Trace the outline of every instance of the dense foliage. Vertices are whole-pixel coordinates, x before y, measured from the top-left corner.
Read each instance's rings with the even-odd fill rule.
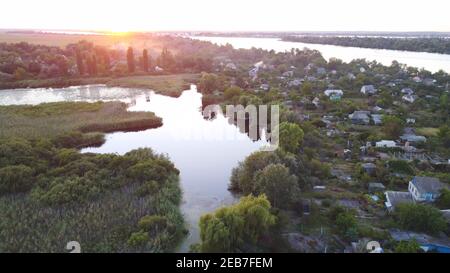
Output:
[[[429,233],[436,234],[447,229],[447,224],[442,214],[438,209],[428,205],[418,204],[401,204],[397,206],[395,212],[395,216],[394,216],[398,223],[402,228],[416,231]]]
[[[242,252],[246,244],[254,245],[268,230],[276,222],[276,218],[270,211],[270,203],[264,195],[256,197],[250,196],[241,198],[240,202],[231,206],[221,208],[213,213],[204,215],[199,220],[201,243],[194,248],[201,252]]]
[[[66,243],[75,240],[81,243],[83,252],[166,251],[172,249],[182,235],[183,229],[183,220],[178,207],[181,199],[181,194],[178,183],[178,171],[165,156],[155,154],[151,149],[140,149],[129,152],[122,156],[111,154],[81,154],[78,150],[57,147],[54,143],[43,139],[29,140],[15,138],[0,140],[0,220],[0,252],[63,252]],[[140,243],[136,244],[136,232],[143,234],[140,238]]]

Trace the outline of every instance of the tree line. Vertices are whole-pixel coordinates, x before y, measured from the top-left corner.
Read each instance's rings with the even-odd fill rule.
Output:
[[[420,52],[425,52],[446,54],[450,54],[450,39],[442,38],[396,38],[374,37],[333,37],[311,36],[304,36],[300,37],[296,36],[288,36],[283,38],[283,40],[287,41],[317,44],[326,44],[350,47],[357,47],[368,48],[385,49],[411,51]]]

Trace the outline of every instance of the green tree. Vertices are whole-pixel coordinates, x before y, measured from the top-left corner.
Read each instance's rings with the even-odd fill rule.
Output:
[[[412,240],[410,241],[401,241],[395,246],[394,251],[397,253],[417,253],[422,252],[422,248],[421,250],[420,245],[416,240]]]
[[[224,98],[227,100],[232,99],[234,97],[239,97],[241,95],[242,91],[242,89],[236,86],[234,86],[227,88],[224,92]]]
[[[201,216],[199,224],[201,242],[198,248],[201,252],[237,252],[245,243],[256,244],[261,236],[267,232],[269,228],[275,224],[276,218],[270,211],[271,206],[265,194],[257,197],[251,196],[243,197],[237,204],[230,206],[221,208],[212,213]]]
[[[280,125],[279,130],[279,135],[280,145],[282,149],[288,152],[295,154],[299,153],[298,152],[299,147],[301,146],[303,141],[304,133],[300,126],[294,123],[284,122],[283,121]]]
[[[14,74],[14,78],[17,80],[22,80],[26,78],[27,76],[27,72],[23,67],[19,67],[15,70]]]
[[[281,161],[275,153],[262,151],[258,151],[251,154],[242,162],[238,166],[232,170],[230,189],[234,191],[240,192],[246,195],[253,193],[254,189],[254,179],[256,172],[262,170],[270,164],[281,163]]]
[[[219,80],[217,76],[217,75],[209,73],[202,73],[202,75],[199,81],[198,86],[200,92],[209,94],[218,89],[220,85],[219,84]]]
[[[388,138],[392,139],[396,139],[400,136],[402,132],[404,127],[404,123],[403,120],[398,117],[394,116],[383,116],[383,127],[382,129],[384,133]]]
[[[301,89],[301,94],[304,96],[308,97],[312,95],[312,90],[313,88],[311,83],[306,81],[302,84]]]
[[[290,174],[289,169],[285,166],[281,164],[270,164],[261,171],[256,174],[256,178],[255,187],[258,194],[264,193],[274,207],[284,208],[288,208],[297,200],[300,190],[298,184],[298,180],[296,176]]]
[[[420,204],[399,204],[395,210],[394,217],[401,228],[433,234],[436,234],[447,229],[447,224],[442,214],[439,209],[432,207],[428,205]]]
[[[133,247],[144,247],[148,242],[150,238],[147,232],[141,230],[141,231],[136,232],[132,233],[129,239],[128,240],[128,245],[132,246]]]
[[[157,60],[158,65],[164,69],[170,71],[175,69],[175,60],[171,52],[165,47],[164,47],[160,55]]]
[[[143,50],[142,63],[143,61],[142,65],[143,69],[144,72],[148,72],[149,70],[149,60],[148,53],[147,49],[145,49]]]
[[[336,222],[335,222],[338,229],[338,232],[346,238],[350,240],[354,239],[357,237],[358,233],[357,229],[358,227],[356,219],[353,213],[347,210],[346,211],[339,213],[336,218]]]
[[[450,190],[445,188],[443,189],[442,189],[439,197],[437,200],[436,204],[439,208],[444,209],[450,209]]]
[[[127,51],[127,58],[128,72],[130,73],[134,73],[135,71],[135,63],[133,49],[132,47],[129,47]]]
[[[91,66],[92,64],[91,72],[92,70],[92,75],[95,75],[93,76],[97,75],[98,70],[97,67],[97,60],[96,55],[93,55],[92,57],[92,61]]]
[[[80,76],[84,75],[84,70],[85,72],[84,67],[82,57],[80,50],[76,50],[76,59],[78,71]]]
[[[450,128],[448,125],[444,125],[440,127],[438,132],[437,135],[438,138],[441,143],[442,143],[443,147],[450,147]]]

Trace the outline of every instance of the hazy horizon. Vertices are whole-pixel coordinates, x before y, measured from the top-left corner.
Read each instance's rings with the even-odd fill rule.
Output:
[[[75,1],[65,0],[57,1],[45,0],[37,1],[17,0],[3,4],[5,12],[0,19],[0,29],[82,30],[99,31],[191,31],[252,32],[318,32],[323,31],[340,32],[450,32],[450,18],[447,14],[450,4],[444,0],[429,0],[425,5],[417,0],[411,0],[406,4],[402,1],[381,0],[376,2],[351,0],[333,1],[328,0],[302,1],[276,0],[245,1],[231,0],[227,1],[195,0],[190,1],[174,0],[143,2],[137,0],[119,1],[93,1],[83,0]]]

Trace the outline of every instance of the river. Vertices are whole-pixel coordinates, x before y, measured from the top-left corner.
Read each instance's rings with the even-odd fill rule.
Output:
[[[198,93],[195,86],[191,86],[190,90],[184,91],[180,97],[176,98],[160,95],[148,90],[93,85],[55,89],[50,88],[5,90],[0,91],[0,105],[38,104],[43,102],[117,100],[129,103],[128,111],[151,111],[163,119],[163,126],[138,132],[119,132],[107,134],[105,143],[100,147],[83,149],[82,152],[106,153],[123,154],[131,150],[142,147],[149,147],[159,153],[167,154],[171,160],[180,171],[180,181],[183,192],[183,200],[181,208],[188,226],[189,234],[177,251],[188,252],[190,244],[199,242],[198,220],[202,214],[213,211],[220,206],[231,204],[237,200],[227,189],[232,168],[250,154],[266,144],[265,140],[253,141],[223,115],[218,115],[213,119],[208,119],[203,116],[202,109],[202,95]]]
[[[347,47],[331,45],[311,44],[296,42],[292,42],[282,41],[277,38],[256,38],[234,37],[215,37],[193,36],[190,38],[213,42],[219,45],[231,44],[234,48],[243,48],[248,49],[253,47],[282,52],[296,48],[301,49],[305,47],[320,51],[325,59],[329,59],[333,57],[341,59],[345,62],[349,62],[355,59],[365,59],[369,61],[376,61],[388,66],[395,60],[403,64],[414,67],[423,68],[432,72],[436,72],[441,69],[450,74],[450,55],[444,54],[421,52],[414,52],[393,50]]]

